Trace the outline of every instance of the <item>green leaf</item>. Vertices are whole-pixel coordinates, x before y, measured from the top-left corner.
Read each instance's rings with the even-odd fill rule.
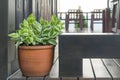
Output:
[[[56,40],[54,39],[50,39],[49,42],[50,44],[55,45],[57,44]]]
[[[50,28],[46,28],[42,31],[43,34],[47,34],[52,30]]]
[[[36,22],[36,17],[32,14],[30,14],[27,19],[27,20],[31,25],[35,20]]]
[[[17,39],[18,37],[19,39],[19,34],[17,33],[12,33],[8,35],[9,37]]]

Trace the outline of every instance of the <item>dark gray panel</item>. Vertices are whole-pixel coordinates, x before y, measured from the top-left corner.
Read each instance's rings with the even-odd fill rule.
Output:
[[[63,77],[62,80],[78,80],[77,77]]]
[[[8,56],[7,57],[8,61],[7,65],[8,63],[7,69],[8,67],[8,73],[7,74],[8,76],[15,72],[18,68],[17,64],[16,66],[15,63],[13,64],[14,61],[16,61],[16,54],[15,50],[16,52],[15,43],[13,41],[9,40],[8,41],[8,46],[7,44],[8,48]],[[8,9],[8,33],[14,32],[15,30],[15,20],[16,22],[15,17],[15,1],[17,0],[11,0],[13,1],[9,0],[8,5],[9,6]],[[20,6],[20,5],[19,4],[19,6]],[[16,70],[16,68],[17,68],[17,69]]]
[[[32,0],[16,0],[16,29],[19,29],[19,24],[24,20],[22,19],[27,18],[30,13],[32,13]]]
[[[82,76],[82,60],[80,59],[85,58],[119,58],[120,56],[120,48],[119,50],[120,46],[120,35],[86,35],[88,34],[84,35],[76,35],[78,34],[74,35],[71,34],[67,35],[60,35],[59,38],[59,76],[62,77],[73,77]]]
[[[0,3],[0,19],[1,17],[0,22],[0,80],[6,80],[7,74],[7,41],[8,27],[8,0],[2,0]]]
[[[68,58],[72,58],[70,57],[75,58],[119,58],[120,56],[120,47],[119,49],[120,45],[120,35],[63,35],[59,36],[59,42],[60,56],[64,54],[64,57],[66,57],[66,54]]]
[[[77,77],[82,76],[82,60],[78,59],[72,59],[74,58],[68,59],[69,58],[64,58],[60,56],[59,61],[59,76],[62,77]],[[66,55],[66,57],[67,57],[67,56]]]
[[[10,1],[12,0],[8,0],[9,2],[9,3],[8,7],[9,5],[8,10],[8,33],[15,31],[15,0]]]

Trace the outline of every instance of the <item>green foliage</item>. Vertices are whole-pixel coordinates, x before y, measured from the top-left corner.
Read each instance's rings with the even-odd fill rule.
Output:
[[[87,28],[88,26],[88,24],[86,20],[85,19],[84,15],[82,16],[83,24],[83,28]],[[77,23],[75,23],[75,28],[79,28],[79,24]]]
[[[16,44],[21,45],[28,45],[26,46],[33,45],[51,45],[49,44],[55,45],[57,44],[56,40],[57,36],[61,34],[62,32],[63,27],[63,23],[54,15],[52,17],[50,21],[45,20],[41,18],[38,23],[38,21],[37,21],[35,16],[32,14],[30,14],[27,19],[24,20],[20,25],[20,29],[15,32],[16,33],[11,33],[8,35],[11,39],[12,40],[16,42]]]

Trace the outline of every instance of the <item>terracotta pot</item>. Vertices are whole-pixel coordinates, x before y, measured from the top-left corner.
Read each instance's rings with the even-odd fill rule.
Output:
[[[50,45],[51,46],[19,46],[18,51],[18,59],[20,68],[24,76],[28,76],[28,77],[30,76],[35,77],[40,76],[44,76],[48,75],[51,69],[53,62],[53,58],[54,54],[53,56],[54,50],[54,46]]]

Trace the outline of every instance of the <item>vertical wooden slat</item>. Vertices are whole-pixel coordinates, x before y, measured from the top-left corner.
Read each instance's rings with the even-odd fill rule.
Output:
[[[47,6],[46,4],[47,7],[47,11],[46,9],[47,13],[46,11],[47,20],[50,20],[51,18],[51,2],[50,4],[51,0],[47,0]]]
[[[38,14],[37,15],[39,20],[41,16],[41,3],[40,5],[41,1],[42,0],[38,0]]]
[[[23,15],[23,0],[16,0],[16,8],[15,13],[16,17],[15,15],[15,20],[16,22],[15,23],[16,29],[19,29],[19,25],[23,20],[24,16]]]
[[[23,14],[24,18],[27,18],[29,10],[28,11],[29,7],[28,4],[29,4],[27,0],[24,0],[23,3]]]
[[[51,18],[51,0],[41,0],[37,2],[39,2],[38,6],[39,5],[38,9],[40,9],[39,15],[43,18],[47,20],[50,20]]]
[[[43,6],[44,8],[43,4],[44,6],[43,1],[44,0],[40,0],[40,4],[39,2],[40,7],[39,7],[41,15],[40,13],[41,18],[43,15]]]
[[[53,0],[50,1],[51,11],[51,15],[53,15]]]
[[[42,6],[42,10],[41,13],[42,11],[41,17],[43,17],[44,19],[45,13],[44,9],[45,11],[45,0],[42,0],[42,4],[41,2]]]
[[[8,25],[9,25],[8,29],[8,33],[15,31],[15,0],[12,1],[14,2],[10,1],[9,2],[9,6],[8,4],[9,8],[7,9],[9,9],[8,12]]]
[[[37,12],[36,10],[37,17],[36,15],[38,22],[40,18],[40,17],[39,13],[40,15],[39,6],[39,1],[41,0],[37,0]]]
[[[36,0],[32,0],[32,13],[37,16],[37,10],[36,12],[37,8],[36,1],[38,0]],[[40,1],[42,0],[39,0]]]
[[[32,0],[24,0],[23,2],[23,6],[24,10],[23,8],[23,14],[24,18],[27,18],[30,13],[32,13]]]
[[[57,14],[57,1],[59,0],[54,0],[54,14],[58,15]]]
[[[48,14],[48,8],[47,10],[48,6],[48,0],[44,0],[44,9],[45,7],[44,12],[44,19],[48,20],[46,19],[48,19],[47,15],[48,17],[47,12]]]
[[[27,18],[30,13],[32,13],[32,0],[16,0],[16,24],[17,28],[15,29],[19,29],[19,24],[24,20],[22,19]]]

